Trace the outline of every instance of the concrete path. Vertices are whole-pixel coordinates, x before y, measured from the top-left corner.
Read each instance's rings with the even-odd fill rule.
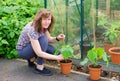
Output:
[[[15,59],[9,60],[0,58],[0,81],[92,81],[90,80],[89,79],[89,75],[88,75],[81,73],[73,72],[73,71],[68,75],[64,75],[60,73],[60,69],[54,67],[53,69],[52,65],[48,65],[47,67],[52,70],[54,74],[51,76],[43,76],[39,74],[35,74],[33,71],[33,69],[28,67],[26,62],[18,60],[19,59]],[[109,81],[111,80],[106,80],[102,78],[98,81]],[[52,67],[49,67],[50,66]]]

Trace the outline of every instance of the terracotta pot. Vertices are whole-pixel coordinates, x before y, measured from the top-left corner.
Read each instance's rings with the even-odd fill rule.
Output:
[[[90,65],[88,66],[89,70],[90,78],[92,80],[99,80],[100,79],[100,75],[102,70],[102,66],[100,64],[98,68],[93,68],[92,65]]]
[[[109,44],[105,43],[104,46],[104,48],[107,54],[110,55],[109,49],[115,46],[113,44]]]
[[[65,61],[63,59],[61,62],[60,60],[61,72],[61,73],[65,74],[69,74],[71,72],[72,64],[72,60],[68,60],[68,63],[64,63]]]
[[[109,49],[109,51],[111,55],[111,60],[113,64],[120,64],[120,47],[113,47]]]

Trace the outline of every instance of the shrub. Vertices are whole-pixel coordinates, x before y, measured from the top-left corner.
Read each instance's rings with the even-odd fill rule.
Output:
[[[36,3],[31,2],[31,0],[25,0],[27,1],[21,0],[9,0],[5,1],[7,0],[3,1],[4,0],[0,1],[0,3],[3,3],[0,6],[0,42],[1,40],[0,45],[0,56],[11,59],[12,58],[16,58],[18,57],[17,54],[15,47],[18,40],[18,38],[22,29],[25,25],[27,23],[32,20],[33,17],[39,8],[43,8],[44,7],[39,5],[44,3],[38,3],[36,0]]]

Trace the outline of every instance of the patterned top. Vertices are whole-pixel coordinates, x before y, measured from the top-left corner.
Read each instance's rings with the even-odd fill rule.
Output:
[[[22,30],[21,35],[19,37],[18,42],[16,46],[16,49],[21,49],[29,43],[30,43],[29,37],[28,37],[27,33],[30,33],[28,34],[32,37],[31,38],[38,40],[39,37],[43,35],[38,33],[37,33],[34,28],[32,24],[32,22],[29,22]]]

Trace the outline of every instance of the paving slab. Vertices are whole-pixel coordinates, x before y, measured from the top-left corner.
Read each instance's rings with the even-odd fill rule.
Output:
[[[33,71],[35,70],[31,68],[30,69],[27,65],[27,62],[21,61],[17,59],[11,59],[11,60],[0,58],[0,81],[92,81],[89,79],[89,75],[87,75],[87,76],[81,73],[76,73],[78,72],[74,73],[76,72],[71,72],[70,74],[66,75],[61,74],[60,69],[54,67],[53,69],[52,65],[45,66],[52,70],[53,74],[52,76],[44,76],[39,74],[35,74]],[[111,80],[106,80],[101,78],[99,81],[109,81]]]

